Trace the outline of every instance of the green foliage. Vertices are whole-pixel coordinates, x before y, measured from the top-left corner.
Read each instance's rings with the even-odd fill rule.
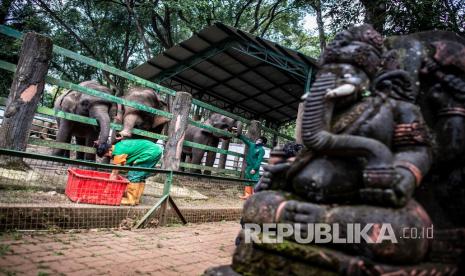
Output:
[[[379,0],[375,1],[359,0],[355,1],[349,0],[327,0],[322,2],[325,10],[330,32],[334,34],[352,25],[360,24],[364,22],[371,23],[367,18],[367,5],[378,4],[377,8],[383,10],[377,17],[378,21],[381,14],[383,29],[382,31],[384,35],[396,35],[405,34],[435,29],[453,31],[461,34],[465,34],[465,1],[449,0]]]
[[[223,23],[277,42],[286,47],[298,50],[317,59],[320,53],[320,40],[315,29],[309,32],[303,28],[303,19],[306,14],[316,15],[316,5],[321,3],[326,37],[328,41],[334,34],[351,25],[369,21],[367,15],[374,3],[386,11],[381,16],[383,30],[385,35],[402,34],[432,29],[452,30],[461,34],[465,34],[465,1],[449,0],[378,0],[374,1],[362,0],[313,0],[309,1],[297,0],[185,0],[181,1],[163,0],[13,0],[3,2],[2,10],[8,10],[6,18],[2,18],[3,23],[24,32],[35,31],[50,36],[55,44],[127,71],[146,61],[148,56],[152,57],[177,43],[183,41],[202,29],[217,22]],[[94,68],[55,54],[48,73],[54,77],[77,83],[90,79],[96,79],[107,84],[109,81],[121,91],[129,85],[128,81],[114,76],[110,79]],[[2,36],[0,43],[0,59],[16,64],[21,45],[19,41]],[[6,97],[13,77],[12,73],[0,69],[0,96]],[[42,105],[52,107],[58,91],[53,89],[44,94]],[[293,134],[293,127],[289,124],[289,134]]]

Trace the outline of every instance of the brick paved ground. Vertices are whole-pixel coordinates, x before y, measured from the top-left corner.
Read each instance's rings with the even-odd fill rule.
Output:
[[[239,230],[238,222],[220,222],[216,223],[193,224],[186,226],[161,227],[156,229],[132,231],[89,231],[78,233],[67,232],[58,234],[42,233],[13,233],[3,234],[0,238],[0,274],[11,275],[154,275],[200,275],[208,267],[230,263],[234,247],[234,240]]]

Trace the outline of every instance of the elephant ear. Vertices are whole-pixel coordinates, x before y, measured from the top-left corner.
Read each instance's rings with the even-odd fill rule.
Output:
[[[161,126],[163,126],[169,122],[170,120],[169,118],[162,116],[155,115],[153,120],[152,127],[153,128],[157,128]],[[160,110],[169,112],[167,103],[159,98],[158,95],[156,95],[159,105],[158,107],[155,107]]]
[[[117,109],[116,113],[115,122],[121,124],[123,122],[123,118],[125,110],[125,109],[124,105],[118,103],[117,105]]]
[[[156,128],[166,124],[171,120],[169,118],[162,116],[158,116],[158,115],[154,117],[153,121],[152,128]]]

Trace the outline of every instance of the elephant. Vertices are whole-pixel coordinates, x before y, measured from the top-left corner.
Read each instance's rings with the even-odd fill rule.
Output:
[[[118,105],[117,122],[123,123],[123,130],[117,133],[118,139],[123,139],[137,136],[132,134],[133,128],[144,130],[156,133],[161,133],[164,127],[169,121],[170,119],[162,116],[156,115],[133,108],[128,106]],[[156,92],[152,89],[148,88],[135,86],[130,88],[127,93],[123,98],[126,100],[140,103],[149,107],[165,111],[168,111],[168,107],[166,103],[160,99]],[[150,139],[155,142],[158,139]],[[144,137],[142,138],[146,139],[148,138]]]
[[[76,144],[91,147],[104,148],[108,140],[110,132],[110,110],[112,106],[112,102],[98,97],[87,95],[77,91],[69,90],[56,99],[54,107],[58,110],[91,118],[95,118],[98,123],[98,127],[61,118],[57,119],[58,125],[58,130],[56,140],[58,142],[70,143],[73,136],[76,138]],[[79,85],[108,94],[112,94],[111,90],[107,87],[94,80],[81,82]],[[76,159],[95,160],[96,158],[95,154],[77,152]],[[60,156],[69,157],[69,150],[55,149],[53,155]]]
[[[30,130],[30,136],[33,137],[35,136],[42,139],[47,140],[54,140],[56,137],[57,122],[46,121],[39,119],[33,119],[33,123]]]
[[[195,126],[189,125],[186,130],[185,136],[185,140],[217,148],[220,139],[227,140],[231,137],[225,137],[220,134],[209,131]],[[236,119],[229,118],[221,114],[213,113],[205,123],[210,126],[227,131],[231,131],[233,127],[235,127],[237,123]],[[181,162],[186,162],[189,156],[189,163],[200,165],[206,150],[184,146],[181,157]],[[213,166],[217,152],[208,151],[205,165],[211,167]],[[197,173],[201,173],[201,169],[193,169],[192,172]],[[210,171],[204,171],[205,174],[210,174]]]

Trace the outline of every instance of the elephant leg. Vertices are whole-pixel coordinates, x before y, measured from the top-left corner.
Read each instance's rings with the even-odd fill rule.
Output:
[[[216,157],[216,152],[208,151],[207,154],[205,165],[209,167],[213,167]],[[205,169],[204,174],[209,175],[211,175],[211,171]]]
[[[187,154],[184,152],[183,153],[182,151],[181,156],[180,162],[186,163]],[[184,168],[182,167],[179,168],[180,171],[184,171]]]
[[[60,120],[60,122],[58,130],[56,136],[56,140],[57,142],[68,143],[68,145],[71,141],[72,122],[71,122],[67,120]],[[58,149],[54,149],[53,151],[53,155],[56,156],[60,156],[69,158],[70,154],[69,150]]]
[[[77,137],[76,135],[75,140],[76,138],[76,144],[82,146],[86,145],[86,141],[85,137]],[[83,160],[84,160],[84,156],[85,156],[84,152],[76,151],[76,159]]]
[[[193,148],[192,151],[191,164],[201,165],[201,162],[205,153],[205,150],[197,149],[198,148]],[[191,172],[196,173],[201,173],[201,170],[199,169],[191,169]]]

